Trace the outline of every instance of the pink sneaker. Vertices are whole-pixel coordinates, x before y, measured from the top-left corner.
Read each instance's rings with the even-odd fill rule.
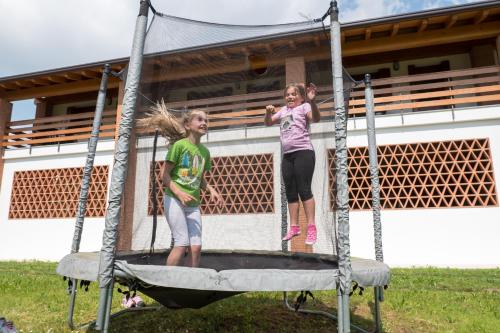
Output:
[[[316,241],[317,239],[317,235],[316,226],[313,224],[309,224],[307,228],[307,235],[306,239],[305,244],[309,245],[313,245]]]
[[[282,240],[284,241],[288,241],[292,239],[294,237],[300,235],[301,231],[300,232],[300,227],[297,225],[292,225],[290,228],[290,229],[286,235]]]

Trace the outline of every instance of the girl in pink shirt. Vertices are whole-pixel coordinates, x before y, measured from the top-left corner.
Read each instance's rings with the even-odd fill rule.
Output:
[[[311,245],[316,242],[315,203],[311,189],[311,185],[315,162],[315,154],[310,139],[309,126],[311,122],[318,122],[320,118],[320,112],[314,100],[316,96],[316,87],[311,83],[307,88],[307,93],[303,85],[291,83],[287,86],[284,92],[285,104],[276,114],[274,105],[267,105],[264,121],[267,127],[280,122],[280,135],[283,152],[282,163],[282,171],[285,187],[291,226],[283,240],[287,241],[301,233],[298,221],[299,209],[299,197],[303,205],[308,224],[307,231],[306,244]],[[307,95],[308,102],[305,101]]]

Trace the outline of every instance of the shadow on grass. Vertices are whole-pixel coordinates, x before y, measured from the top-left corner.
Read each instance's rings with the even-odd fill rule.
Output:
[[[250,293],[236,296],[217,302],[198,310],[189,309],[175,310],[168,309],[163,307],[156,311],[139,311],[129,312],[111,319],[108,332],[229,332],[336,332],[337,322],[327,317],[310,314],[304,314],[288,310],[283,303],[281,293],[275,293],[271,296],[260,293]],[[310,301],[307,308],[311,310],[320,310],[336,315],[336,308],[320,300]],[[354,313],[351,317],[352,321],[363,328],[374,329],[369,310],[365,310],[368,312],[366,317]],[[87,332],[99,332],[91,327]]]

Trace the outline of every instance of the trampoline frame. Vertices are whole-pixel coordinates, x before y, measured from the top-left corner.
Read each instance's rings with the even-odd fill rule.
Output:
[[[121,120],[119,126],[110,185],[108,204],[105,220],[105,227],[99,265],[99,306],[94,328],[107,333],[110,319],[118,314],[111,314],[111,303],[114,284],[119,277],[115,275],[114,266],[117,230],[120,217],[120,208],[128,166],[128,154],[131,134],[135,119],[135,109],[141,72],[149,9],[156,13],[148,0],[140,0],[139,14],[137,18],[128,69]],[[335,114],[335,141],[337,192],[338,236],[337,253],[339,257],[339,276],[336,280],[337,290],[337,316],[321,311],[299,309],[300,312],[324,315],[337,321],[338,333],[349,333],[351,327],[357,330],[366,331],[350,322],[349,295],[352,282],[351,277],[352,270],[350,259],[348,190],[347,171],[347,118],[348,111],[344,103],[343,76],[337,1],[331,1],[329,9],[322,19],[330,15],[330,38]],[[380,204],[374,119],[373,95],[369,74],[365,78],[366,113],[372,186],[376,260],[383,261],[380,216]],[[107,81],[109,73],[109,64],[104,69],[96,106],[96,114],[89,146],[89,152],[85,168],[72,248],[72,253],[78,252],[86,203],[86,192],[93,163],[106,92]],[[382,325],[380,313],[380,303],[383,299],[383,288],[377,285],[374,289],[375,305],[374,314],[375,332],[380,332]],[[69,328],[74,328],[73,318],[77,289],[77,279],[71,279],[70,298],[68,321]],[[284,303],[287,308],[296,310],[289,305],[287,293],[283,292]]]

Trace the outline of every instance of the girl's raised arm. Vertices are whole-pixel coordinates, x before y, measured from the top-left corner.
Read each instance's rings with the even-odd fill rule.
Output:
[[[309,83],[311,84],[307,87],[307,95],[308,101],[311,107],[311,111],[307,115],[309,121],[315,122],[319,122],[321,117],[321,115],[318,107],[315,101],[316,96],[317,92],[317,88],[313,83]]]
[[[264,122],[266,126],[271,126],[279,122],[279,117],[278,113],[277,113],[273,115],[274,110],[275,112],[275,108],[273,105],[270,105],[266,106],[266,111],[265,115]]]

